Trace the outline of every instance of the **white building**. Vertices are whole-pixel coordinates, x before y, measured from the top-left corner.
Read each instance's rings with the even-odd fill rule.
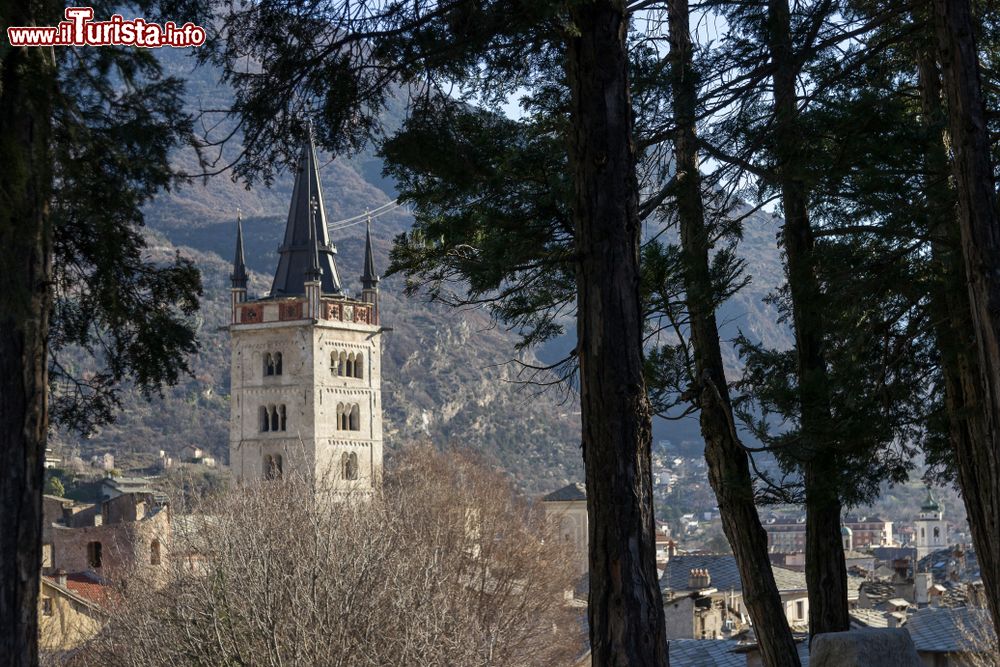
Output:
[[[946,547],[949,543],[948,526],[943,517],[944,507],[934,498],[929,486],[927,496],[914,523],[914,537],[918,560],[932,552]]]

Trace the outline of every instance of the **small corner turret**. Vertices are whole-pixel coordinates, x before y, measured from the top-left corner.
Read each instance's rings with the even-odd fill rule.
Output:
[[[363,273],[360,279],[362,286],[362,301],[368,303],[372,304],[372,314],[373,324],[379,324],[379,291],[378,287],[379,279],[374,267],[374,258],[371,237],[371,219],[370,215],[366,224],[366,241]]]

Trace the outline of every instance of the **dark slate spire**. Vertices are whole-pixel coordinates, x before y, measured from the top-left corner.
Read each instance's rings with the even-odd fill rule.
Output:
[[[308,137],[302,146],[283,243],[279,248],[279,260],[271,290],[271,297],[305,294],[304,282],[314,260],[322,274],[321,292],[329,294],[338,294],[342,290],[335,260],[336,249],[330,242],[320,183],[318,163],[310,125]],[[316,215],[312,214],[311,205],[314,198],[317,203]]]
[[[310,200],[310,218],[311,224],[309,225],[310,235],[309,266],[305,271],[305,281],[321,281],[323,273],[319,263],[319,247],[315,230],[316,213],[319,206],[317,199],[314,195]]]
[[[377,289],[379,278],[374,269],[374,261],[370,229],[370,217],[366,229],[366,242],[363,274],[361,277],[361,281],[363,289]]]
[[[246,289],[248,280],[246,269],[244,251],[241,217],[241,214],[238,208],[237,215],[237,228],[236,247],[233,265],[233,271],[230,276],[231,280],[231,285],[233,289]]]

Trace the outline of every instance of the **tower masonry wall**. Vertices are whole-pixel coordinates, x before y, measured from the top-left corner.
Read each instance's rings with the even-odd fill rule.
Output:
[[[382,460],[381,351],[380,329],[373,321],[371,305],[346,299],[322,299],[320,319],[301,319],[302,299],[243,303],[236,310],[231,328],[232,342],[230,465],[238,481],[246,482],[264,479],[275,474],[275,465],[280,465],[280,476],[298,474],[338,491],[370,490],[381,476]],[[268,373],[268,354],[275,367]],[[272,421],[275,409],[278,413],[277,425]],[[280,353],[280,372],[275,363]]]

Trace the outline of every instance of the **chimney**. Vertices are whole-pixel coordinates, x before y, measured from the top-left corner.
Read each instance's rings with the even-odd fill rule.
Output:
[[[56,570],[55,575],[56,581],[60,586],[65,587],[67,586],[67,573],[64,569],[60,568]]]
[[[668,557],[671,558],[675,557],[676,553],[676,549],[677,543],[672,539],[667,542],[667,549]]]
[[[690,570],[689,577],[689,589],[694,590],[698,590],[708,588],[711,582],[711,578],[708,570],[703,568],[695,568]]]

